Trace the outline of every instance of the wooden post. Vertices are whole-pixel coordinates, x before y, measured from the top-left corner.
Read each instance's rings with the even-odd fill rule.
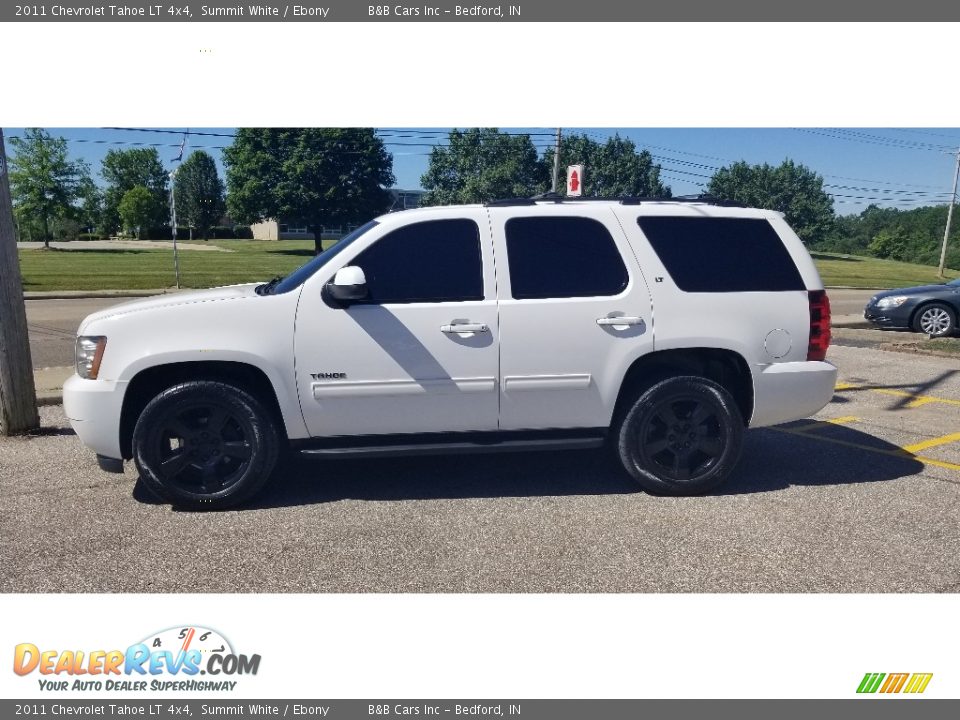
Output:
[[[39,428],[39,420],[20,269],[19,265],[2,129],[0,129],[0,435],[20,434]]]

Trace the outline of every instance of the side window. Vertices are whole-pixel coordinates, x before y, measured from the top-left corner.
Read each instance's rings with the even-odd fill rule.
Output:
[[[776,231],[766,219],[649,216],[638,218],[637,222],[677,286],[685,292],[728,292],[805,290],[805,285],[793,260]]]
[[[609,296],[618,294],[626,288],[629,280],[628,273],[613,238],[603,224],[595,220],[581,217],[522,217],[508,220],[505,227],[512,296],[516,299],[534,299]]]
[[[351,264],[363,269],[370,295],[369,302],[380,304],[397,303],[474,301],[483,299],[483,275],[479,228],[474,221],[465,219],[450,219],[417,223],[400,228],[386,235],[358,256]]]

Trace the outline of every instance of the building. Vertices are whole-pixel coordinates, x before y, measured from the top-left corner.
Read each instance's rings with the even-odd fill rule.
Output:
[[[310,232],[304,223],[283,218],[267,220],[251,225],[254,240],[285,240],[289,239],[314,240],[314,233]],[[394,201],[389,211],[396,211],[414,208],[418,207],[424,190],[389,189]],[[348,225],[344,227],[324,227],[321,234],[321,239],[338,239],[358,225]]]

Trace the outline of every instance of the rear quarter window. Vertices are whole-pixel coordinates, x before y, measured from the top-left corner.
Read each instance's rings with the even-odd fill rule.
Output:
[[[638,218],[638,224],[675,283],[682,291],[719,293],[753,291],[789,291],[806,289],[797,267],[778,234],[767,220],[751,218],[721,218],[648,216]]]

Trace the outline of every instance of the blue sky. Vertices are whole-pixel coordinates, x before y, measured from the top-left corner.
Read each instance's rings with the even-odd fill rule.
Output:
[[[662,166],[664,179],[676,195],[698,193],[714,169],[734,161],[777,164],[789,157],[821,174],[840,214],[858,213],[871,203],[906,208],[948,201],[952,185],[954,160],[950,153],[960,147],[960,128],[751,128],[563,128],[564,132],[582,133],[601,141],[614,134],[632,139],[639,147],[647,148]],[[67,138],[72,157],[88,161],[96,176],[102,159],[110,148],[136,147],[135,143],[157,146],[162,160],[171,168],[185,128],[134,130],[130,129],[50,128],[51,133]],[[384,128],[379,130],[394,158],[394,170],[399,188],[419,188],[431,146],[445,140],[446,128]],[[221,149],[232,140],[214,135],[190,135],[186,150],[202,148],[213,154],[222,172]],[[510,132],[529,132],[539,150],[552,144],[555,128],[501,128]],[[234,128],[189,128],[191,132],[231,135]],[[23,129],[9,127],[4,134],[16,137]]]

